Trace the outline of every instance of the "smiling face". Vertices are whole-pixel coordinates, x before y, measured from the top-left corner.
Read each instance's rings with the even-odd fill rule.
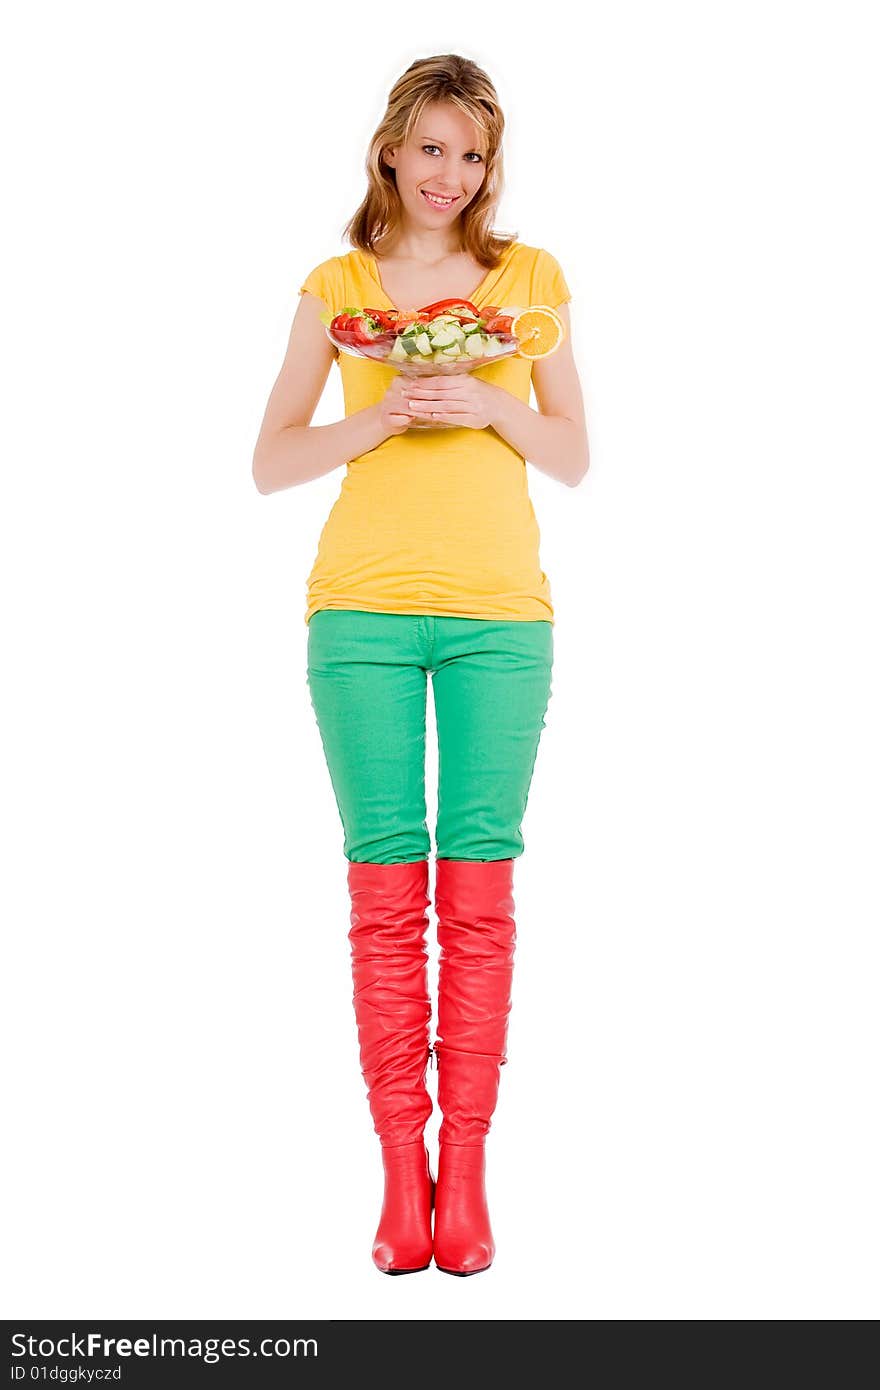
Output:
[[[406,144],[386,148],[383,161],[395,170],[397,188],[405,216],[419,227],[436,228],[453,222],[477,195],[485,177],[485,142],[482,133],[473,121],[451,102],[437,102],[427,105]],[[437,201],[430,200],[428,194],[437,194]]]

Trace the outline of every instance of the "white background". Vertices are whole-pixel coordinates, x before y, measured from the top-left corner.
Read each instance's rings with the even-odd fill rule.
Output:
[[[4,1316],[125,1318],[860,1319],[877,1317],[878,670],[876,61],[865,4],[607,4],[482,7],[320,6],[174,3],[21,7],[7,25],[2,90],[5,151],[3,567],[4,999]],[[507,187],[495,224],[556,255],[572,288],[573,342],[586,396],[593,467],[576,491],[528,469],[556,611],[554,686],[515,872],[519,943],[509,1057],[487,1159],[497,1262],[480,1278],[382,1278],[370,1263],[382,1174],[356,1054],[342,833],[305,681],[305,580],[344,471],[267,498],[252,485],[251,454],[306,271],[346,247],[340,229],[364,195],[364,154],[394,79],[416,58],[451,50],[487,67],[507,115]],[[335,371],[314,423],[342,413]],[[436,755],[427,769],[433,831]]]

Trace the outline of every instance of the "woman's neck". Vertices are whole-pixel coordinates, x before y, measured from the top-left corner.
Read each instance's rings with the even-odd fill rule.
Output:
[[[441,239],[436,232],[413,230],[398,230],[395,238],[386,245],[378,244],[376,250],[378,256],[384,259],[394,259],[404,262],[411,261],[427,267],[439,265],[462,254],[463,248],[459,239],[451,240],[446,232]]]

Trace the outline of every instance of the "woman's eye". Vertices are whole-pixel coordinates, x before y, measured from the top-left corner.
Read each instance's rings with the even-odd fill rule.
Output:
[[[422,150],[429,150],[427,149],[436,150],[440,148],[435,145],[431,145],[427,144],[422,146]],[[482,161],[482,157],[479,153],[475,152],[469,152],[469,154],[473,154],[477,160]]]

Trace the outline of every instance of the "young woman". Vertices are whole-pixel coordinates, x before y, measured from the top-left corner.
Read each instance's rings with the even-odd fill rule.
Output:
[[[515,935],[512,869],[524,847],[521,826],[551,688],[554,619],[548,578],[539,565],[539,529],[528,493],[525,460],[572,488],[588,472],[589,452],[582,395],[570,344],[569,293],[560,265],[549,252],[494,233],[490,224],[502,190],[502,115],[493,85],[477,64],[453,54],[415,61],[396,83],[369,149],[367,196],[345,229],[353,250],[315,266],[303,284],[284,363],[270,396],[254,455],[254,483],[265,494],[304,483],[345,464],[347,476],[324,528],[308,583],[308,685],[343,829],[351,912],[352,967],[361,1064],[384,1163],[384,1200],[372,1258],[382,1272],[398,1274],[436,1266],[466,1276],[490,1267],[495,1251],[486,1201],[484,1151],[506,1052]],[[318,316],[346,308],[418,308],[454,296],[497,308],[545,304],[557,310],[568,331],[562,347],[542,361],[512,356],[459,376],[407,379],[382,364],[335,352]],[[427,972],[430,838],[424,797],[427,675],[432,677],[438,739],[435,905],[438,938],[437,1097],[442,1116],[435,1183],[423,1131],[433,1107],[426,1085],[432,1013]],[[335,357],[342,375],[346,419],[316,428],[310,422]],[[455,429],[410,428],[424,415]]]

